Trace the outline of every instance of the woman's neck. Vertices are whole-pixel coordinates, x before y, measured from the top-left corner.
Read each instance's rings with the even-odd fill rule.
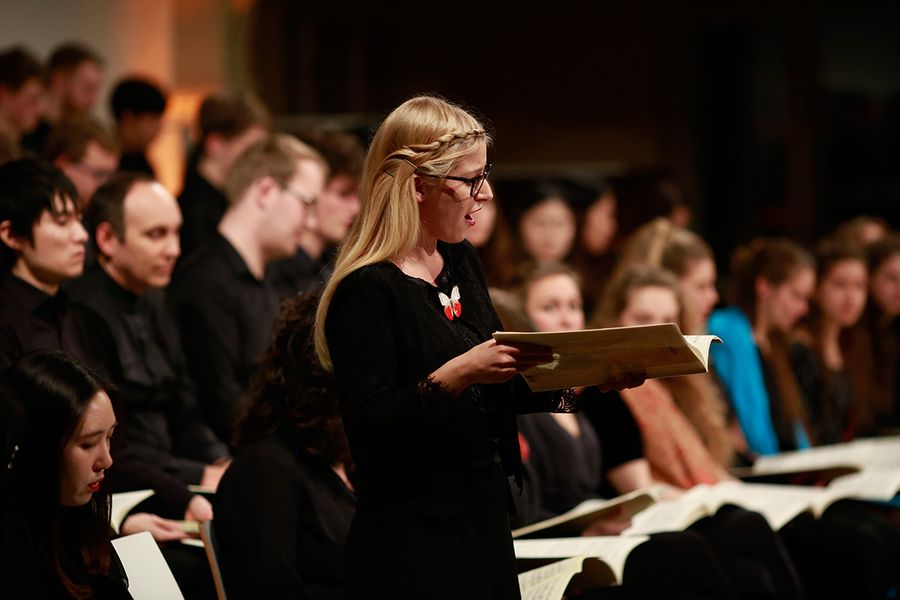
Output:
[[[843,359],[840,347],[840,338],[841,326],[837,323],[823,317],[819,330],[822,358],[827,366],[833,370],[841,370],[843,367]]]
[[[765,317],[762,310],[757,309],[756,318],[752,326],[752,334],[755,342],[761,353],[767,354],[770,346],[769,341],[769,334],[770,330],[767,319]]]
[[[405,255],[392,261],[406,274],[435,284],[438,276],[443,268],[443,258],[437,248],[437,240],[423,232],[421,233],[419,243]]]

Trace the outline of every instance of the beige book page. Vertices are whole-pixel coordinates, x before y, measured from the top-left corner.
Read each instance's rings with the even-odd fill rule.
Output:
[[[606,536],[602,537],[588,537],[530,540],[514,540],[516,558],[521,560],[562,559],[573,557],[586,557],[597,558],[607,565],[615,577],[616,583],[621,581],[626,560],[631,551],[649,538],[645,536],[624,537],[620,536]]]
[[[869,467],[860,472],[843,476],[832,481],[826,489],[831,493],[834,501],[843,498],[856,498],[870,500],[880,500],[884,501],[891,500],[900,490],[900,468]]]
[[[119,533],[122,524],[129,513],[139,504],[154,494],[152,489],[126,492],[111,494],[111,503],[110,524],[115,533]]]
[[[716,485],[712,493],[715,499],[713,503],[719,506],[726,504],[734,504],[746,509],[758,512],[766,519],[773,530],[779,530],[802,512],[816,512],[818,506],[829,498],[826,488],[770,484],[747,484],[736,482]]]
[[[587,557],[578,556],[556,562],[518,574],[518,578],[522,600],[561,600],[573,576],[582,571],[584,561]]]
[[[632,526],[624,531],[623,535],[644,535],[653,533],[684,530],[696,521],[710,514],[711,486],[705,485],[697,485],[679,496],[668,500],[662,500],[634,516],[632,520]]]
[[[499,342],[519,342],[548,346],[553,350],[554,361],[526,371],[522,374],[533,391],[540,391],[598,384],[612,378],[634,373],[645,373],[648,379],[707,372],[709,344],[720,340],[714,336],[691,336],[690,344],[673,323],[643,326],[557,332],[496,332],[493,337]]]
[[[578,535],[595,521],[616,510],[617,518],[627,520],[654,503],[659,496],[655,489],[642,489],[608,500],[593,499],[584,501],[574,508],[558,516],[511,531],[514,538],[530,536],[549,537],[560,537],[566,535]],[[544,531],[547,535],[539,535]]]
[[[754,464],[753,471],[758,474],[764,474],[781,470],[798,470],[846,466],[887,468],[892,467],[900,467],[900,437],[895,436],[883,438],[861,439],[846,443],[829,445],[759,457]]]

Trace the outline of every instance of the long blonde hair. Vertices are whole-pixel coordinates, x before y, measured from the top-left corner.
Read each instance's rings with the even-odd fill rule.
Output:
[[[338,286],[350,274],[364,266],[402,257],[413,249],[418,241],[420,232],[419,208],[416,198],[414,175],[417,171],[447,176],[459,160],[467,156],[481,144],[490,144],[490,139],[480,122],[461,107],[435,96],[418,96],[404,102],[387,117],[376,132],[365,160],[361,184],[361,210],[337,256],[334,272],[322,294],[316,317],[315,332],[315,348],[321,363],[328,370],[332,366],[325,333],[325,323],[331,301]]]

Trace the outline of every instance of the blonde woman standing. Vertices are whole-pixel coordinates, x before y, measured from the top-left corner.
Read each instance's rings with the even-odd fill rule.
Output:
[[[333,277],[323,293],[316,324],[316,348],[323,365],[334,369],[343,419],[356,467],[357,510],[347,540],[349,595],[353,598],[519,598],[508,520],[509,493],[507,473],[518,476],[521,466],[515,422],[516,412],[570,409],[571,393],[530,394],[518,372],[552,359],[546,349],[496,344],[490,334],[502,327],[489,299],[477,255],[463,236],[479,220],[479,209],[493,198],[487,150],[491,140],[481,123],[463,109],[436,97],[415,97],[389,114],[375,135],[363,170],[361,212],[337,258]]]

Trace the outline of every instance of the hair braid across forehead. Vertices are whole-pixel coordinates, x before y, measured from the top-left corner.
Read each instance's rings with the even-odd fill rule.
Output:
[[[460,131],[452,132],[442,135],[433,142],[425,144],[415,144],[404,147],[417,153],[425,153],[437,150],[443,145],[466,140],[475,137],[483,137],[486,132],[482,129],[473,129],[466,131]]]
[[[394,170],[388,166],[393,161],[400,160],[416,169],[434,158],[433,153],[452,144],[485,137],[487,133],[482,129],[472,129],[465,131],[455,131],[442,135],[434,141],[429,143],[404,145],[387,156],[382,163],[384,166],[382,170],[390,174]]]

